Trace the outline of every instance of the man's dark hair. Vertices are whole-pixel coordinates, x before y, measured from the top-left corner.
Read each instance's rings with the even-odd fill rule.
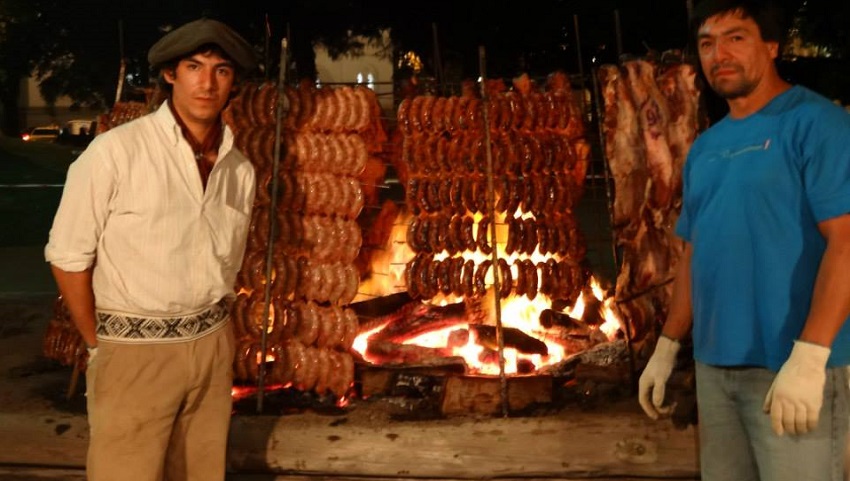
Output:
[[[190,58],[197,54],[202,54],[213,53],[231,62],[235,72],[234,85],[238,85],[245,73],[240,65],[236,62],[219,46],[213,43],[209,43],[200,46],[194,50],[171,60],[164,62],[159,66],[157,82],[158,88],[170,95],[172,91],[173,86],[164,79],[163,72],[168,71],[175,72],[178,64],[183,60]]]
[[[758,26],[762,39],[766,41],[777,42],[779,46],[779,52],[781,52],[787,35],[787,29],[784,9],[777,2],[769,0],[703,0],[695,5],[690,18],[690,38],[692,50],[696,55],[696,43],[699,29],[705,22],[709,18],[716,15],[738,14],[745,18],[751,18]]]

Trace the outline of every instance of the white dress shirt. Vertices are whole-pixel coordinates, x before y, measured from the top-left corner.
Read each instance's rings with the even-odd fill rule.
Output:
[[[157,317],[190,315],[205,309],[227,296],[233,296],[235,280],[242,262],[255,191],[255,170],[245,156],[233,147],[233,134],[226,126],[217,159],[204,190],[193,153],[167,105],[163,104],[157,111],[99,135],[71,166],[45,251],[46,260],[60,269],[70,272],[79,272],[93,266],[93,287],[98,312]]]

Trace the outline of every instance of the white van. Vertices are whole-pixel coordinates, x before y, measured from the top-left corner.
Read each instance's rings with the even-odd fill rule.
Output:
[[[82,119],[72,120],[65,123],[63,130],[66,135],[93,135],[95,131],[96,123],[95,119],[90,119],[86,120]]]

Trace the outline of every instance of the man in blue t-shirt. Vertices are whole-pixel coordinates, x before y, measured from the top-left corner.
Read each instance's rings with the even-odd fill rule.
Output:
[[[692,331],[696,369],[702,481],[729,480],[793,481],[804,480],[841,481],[849,417],[847,368],[850,357],[850,253],[850,121],[850,115],[806,87],[788,85],[778,73],[775,64],[783,34],[776,5],[756,0],[705,0],[695,6],[692,25],[702,72],[710,87],[727,102],[730,113],[698,137],[691,148],[683,174],[683,208],[675,230],[687,243],[678,266],[669,314],[653,354],[640,379],[640,405],[653,420],[671,410],[664,403],[664,390],[679,349],[679,341]]]

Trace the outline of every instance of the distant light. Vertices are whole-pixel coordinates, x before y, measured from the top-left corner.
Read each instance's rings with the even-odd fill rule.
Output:
[[[374,76],[371,72],[367,74],[367,85],[370,89],[374,90]]]
[[[408,67],[412,70],[414,74],[418,74],[422,68],[422,61],[416,53],[412,51],[408,51],[399,59],[398,66],[400,68]]]
[[[363,76],[361,72],[358,72],[356,76],[356,83],[358,84],[362,84],[363,82]]]

